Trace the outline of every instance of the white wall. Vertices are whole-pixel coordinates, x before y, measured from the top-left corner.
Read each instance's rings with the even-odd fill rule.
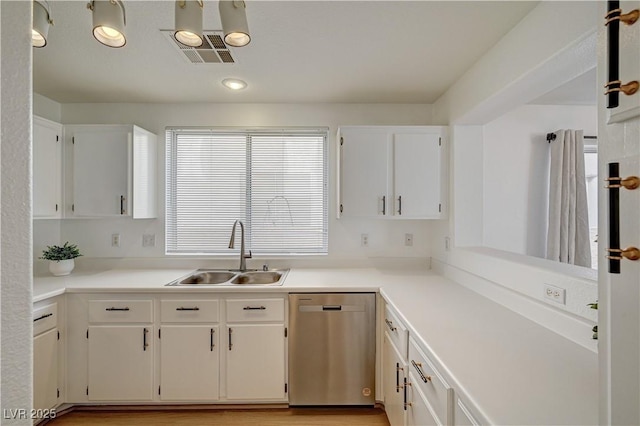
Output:
[[[426,258],[430,256],[430,229],[433,222],[427,221],[335,219],[336,148],[335,137],[339,125],[431,125],[432,105],[421,104],[62,104],[62,124],[112,124],[133,123],[158,134],[160,145],[158,162],[159,214],[158,220],[105,219],[83,220],[62,220],[61,225],[61,239],[77,243],[86,257],[138,258],[155,258],[164,256],[164,171],[165,167],[164,136],[166,126],[329,126],[330,167],[329,177],[329,256],[304,259],[323,265],[336,264],[350,259],[363,260],[379,257],[403,257]],[[55,237],[55,232],[46,223],[35,227],[35,250],[52,243],[46,239]],[[156,248],[142,248],[142,234],[156,234]],[[112,233],[121,233],[121,248],[115,248],[110,245]],[[365,249],[360,246],[360,233],[369,233],[369,246]],[[404,246],[404,233],[414,233],[413,247]]]
[[[524,105],[485,125],[483,147],[484,163],[483,246],[543,258],[545,258],[548,202],[549,146],[546,140],[546,133],[562,129],[583,129],[585,135],[597,135],[597,106],[570,106]]]
[[[1,148],[0,152],[1,170],[0,186],[1,212],[0,224],[1,245],[0,294],[1,323],[0,330],[1,340],[0,359],[2,424],[33,424],[29,418],[13,419],[4,411],[22,409],[28,414],[32,406],[32,280],[31,179],[31,30],[31,2],[17,1],[13,2],[1,1],[0,5],[1,75]]]
[[[477,228],[483,229],[485,216],[481,225],[477,219],[478,212],[484,212],[485,200],[481,197],[458,194],[461,189],[468,194],[478,186],[477,179],[484,167],[474,163],[471,174],[460,159],[478,155],[478,147],[468,148],[474,143],[483,144],[483,132],[477,128],[579,76],[596,66],[596,29],[601,21],[596,2],[579,2],[542,2],[475,64],[434,104],[434,123],[452,126],[451,179],[453,204],[448,223],[436,223],[432,228],[433,243],[431,247],[434,268],[449,277],[456,278],[463,284],[595,351],[590,329],[597,317],[596,312],[584,308],[585,304],[597,300],[597,285],[594,274],[583,268],[558,268],[554,262],[488,249],[469,249],[456,246],[447,248],[444,240],[474,244],[481,243]],[[567,306],[555,305],[545,301],[543,289],[546,283],[567,289]]]

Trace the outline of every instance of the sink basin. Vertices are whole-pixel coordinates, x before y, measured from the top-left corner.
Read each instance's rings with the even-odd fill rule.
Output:
[[[185,276],[165,285],[170,286],[187,286],[208,285],[225,286],[248,285],[282,285],[288,270],[258,271],[248,271],[242,272],[231,270],[219,270],[199,269]]]
[[[232,272],[226,271],[199,270],[194,273],[190,275],[185,278],[178,280],[175,285],[204,285],[219,284],[224,283],[232,279],[236,274]]]
[[[254,272],[247,272],[237,275],[231,282],[231,284],[240,285],[244,284],[247,285],[252,285],[273,284],[278,282],[282,278],[283,274],[277,271],[258,271]]]

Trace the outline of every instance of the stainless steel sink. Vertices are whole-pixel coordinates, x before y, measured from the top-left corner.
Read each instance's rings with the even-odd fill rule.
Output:
[[[178,281],[177,285],[196,285],[219,284],[224,283],[232,279],[236,274],[232,272],[226,271],[199,270],[194,273]]]
[[[241,273],[231,280],[231,283],[237,285],[257,285],[272,284],[276,283],[280,281],[284,273],[277,271],[257,271],[255,272],[249,272]]]
[[[289,270],[257,271],[247,271],[243,272],[230,270],[221,270],[199,269],[191,273],[165,285],[170,286],[202,286],[206,285],[225,286],[250,285],[270,285],[279,286],[283,285],[284,279]]]

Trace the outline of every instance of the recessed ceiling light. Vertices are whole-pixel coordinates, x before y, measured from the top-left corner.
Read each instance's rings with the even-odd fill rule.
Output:
[[[232,90],[241,90],[247,87],[247,83],[241,80],[228,78],[229,79],[224,79],[222,82],[223,85]]]

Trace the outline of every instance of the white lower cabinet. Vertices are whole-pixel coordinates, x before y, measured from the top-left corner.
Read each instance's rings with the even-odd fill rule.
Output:
[[[406,381],[407,426],[435,426],[442,425],[435,418],[427,399],[417,384],[419,379],[417,379],[411,371]]]
[[[100,325],[88,327],[88,389],[87,393],[89,401],[149,401],[153,399],[153,379],[154,375],[153,364],[153,327],[146,325]]]
[[[117,299],[96,299],[88,301],[88,319],[89,325],[87,329],[88,355],[87,397],[89,401],[153,401],[154,359],[154,349],[153,303],[152,299],[140,300],[131,300],[124,298]]]
[[[33,365],[34,399],[33,404],[35,409],[49,409],[57,405],[58,395],[58,329],[54,328],[35,337],[33,343],[34,364]]]
[[[50,303],[45,302],[39,306],[34,306],[33,319],[33,408],[37,410],[44,410],[55,408],[58,404],[61,389],[60,374],[63,370],[60,366],[60,362],[64,354],[61,350],[62,346],[60,340],[60,329],[62,325],[58,323],[58,302]]]
[[[384,335],[383,352],[383,383],[384,405],[387,417],[391,426],[403,426],[405,422],[404,397],[404,381],[406,377],[406,360],[400,355],[388,335],[385,331]]]
[[[161,400],[181,401],[214,401],[219,399],[219,346],[218,342],[219,330],[217,325],[162,325],[160,337],[160,387],[159,392]]]
[[[75,294],[68,295],[69,346],[68,399],[68,403],[149,403],[153,404],[172,403],[287,403],[286,348],[286,299],[282,294],[247,298],[232,293],[215,295],[171,294]]]
[[[457,398],[456,403],[454,409],[454,426],[476,426],[481,425],[475,418],[466,404],[462,402],[461,398]]]
[[[227,400],[280,400],[285,398],[285,329],[284,324],[229,324],[227,328],[228,341],[227,350],[227,382]]]
[[[210,402],[219,400],[220,378],[219,379],[220,365],[219,300],[203,298],[192,299],[171,299],[161,300],[160,305],[161,326],[158,336],[160,344],[160,383],[158,392],[162,401],[201,401]]]
[[[285,298],[230,299],[226,301],[226,384],[226,396],[228,400],[253,400],[257,401],[274,400],[286,400],[286,359]]]

